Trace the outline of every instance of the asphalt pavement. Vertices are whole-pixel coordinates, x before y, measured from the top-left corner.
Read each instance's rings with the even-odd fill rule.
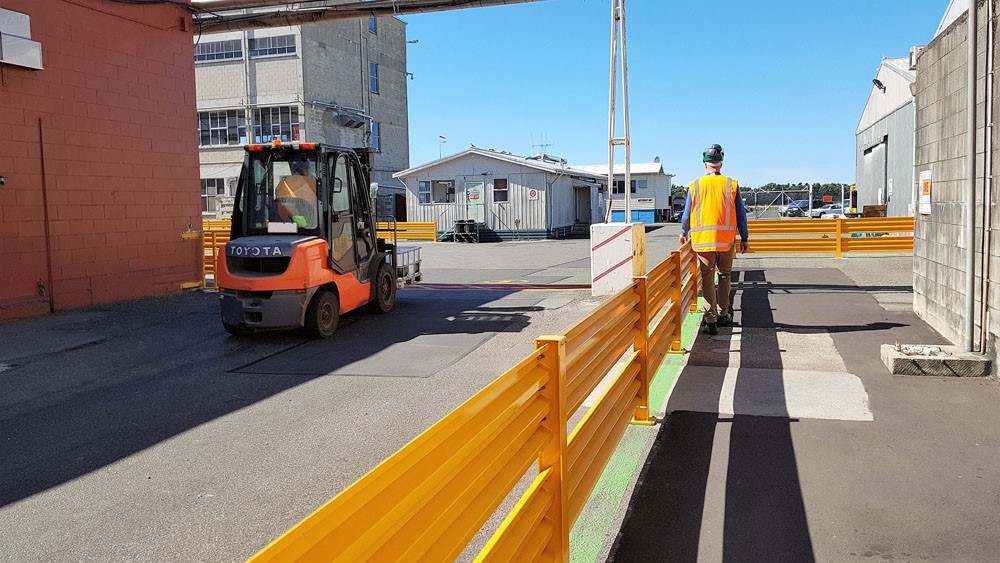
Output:
[[[488,244],[430,243],[422,245],[424,286],[402,290],[390,315],[347,314],[333,339],[312,342],[295,333],[276,333],[245,339],[228,336],[219,323],[216,295],[196,292],[95,307],[0,325],[0,561],[242,561],[423,431],[531,351],[533,338],[565,329],[603,300],[573,287],[591,279],[587,239]],[[996,554],[997,515],[997,386],[990,380],[893,379],[878,360],[878,344],[897,340],[930,344],[941,340],[908,310],[911,277],[908,257],[780,258],[751,256],[737,260],[740,279],[734,290],[739,326],[710,339],[700,334],[686,357],[672,356],[657,383],[664,424],[630,428],[603,481],[574,529],[574,561],[775,560],[931,559],[982,561]],[[676,247],[676,224],[647,232],[647,263],[651,268]],[[499,519],[493,518],[462,559],[483,545]],[[553,291],[524,290],[525,285],[554,284]]]

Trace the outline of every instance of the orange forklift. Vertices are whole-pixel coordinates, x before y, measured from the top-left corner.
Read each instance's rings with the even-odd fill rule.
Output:
[[[373,202],[378,186],[370,182],[371,149],[353,149],[313,143],[283,143],[276,140],[269,144],[252,144],[245,147],[246,154],[235,197],[230,238],[218,262],[216,281],[220,295],[222,326],[234,336],[266,330],[301,328],[312,338],[327,338],[335,332],[341,314],[365,306],[373,313],[388,313],[394,305],[397,285],[406,282],[396,276],[399,259],[394,237],[392,242],[377,237]]]

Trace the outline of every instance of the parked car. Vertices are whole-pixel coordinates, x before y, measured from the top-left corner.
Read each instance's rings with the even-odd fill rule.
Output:
[[[825,204],[821,207],[812,209],[810,216],[813,218],[821,218],[830,215],[841,215],[845,212],[841,203],[828,203],[830,204]]]

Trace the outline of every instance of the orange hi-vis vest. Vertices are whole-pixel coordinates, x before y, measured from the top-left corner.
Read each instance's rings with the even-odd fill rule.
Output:
[[[690,233],[692,249],[697,252],[724,252],[732,249],[738,232],[736,206],[737,180],[721,175],[706,175],[690,183],[690,198],[691,202],[690,219]]]

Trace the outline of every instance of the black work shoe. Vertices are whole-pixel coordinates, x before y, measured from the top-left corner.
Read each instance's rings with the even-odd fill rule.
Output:
[[[706,323],[706,330],[709,335],[715,335],[718,333],[717,324],[715,323]]]
[[[719,316],[717,322],[718,326],[723,327],[727,327],[733,324],[732,316],[728,314]]]

